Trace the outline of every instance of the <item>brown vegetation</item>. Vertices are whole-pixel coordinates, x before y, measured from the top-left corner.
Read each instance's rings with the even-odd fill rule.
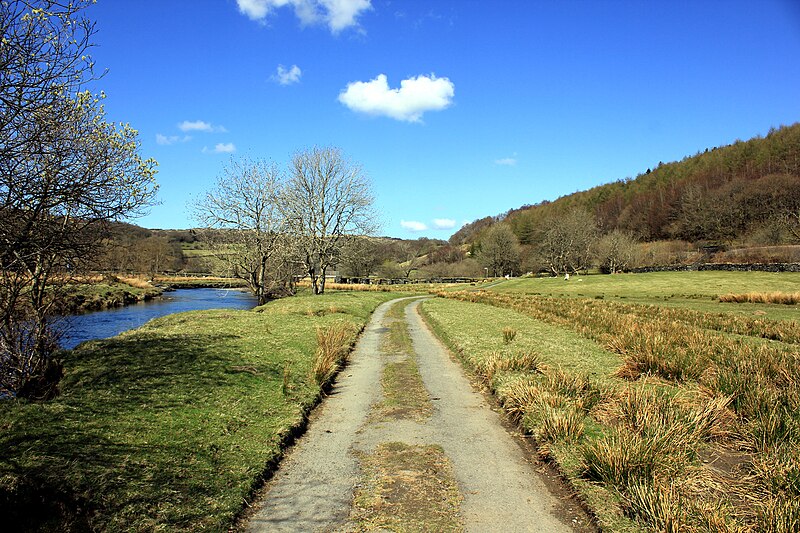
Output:
[[[779,292],[771,292],[765,293],[761,292],[752,292],[741,294],[725,294],[719,296],[719,301],[727,303],[751,303],[772,304],[795,305],[800,303],[800,292],[791,293]]]
[[[341,322],[325,327],[317,328],[316,334],[317,340],[317,348],[312,369],[312,374],[315,382],[321,386],[327,385],[340,368],[350,351],[354,337],[353,326],[348,322]]]

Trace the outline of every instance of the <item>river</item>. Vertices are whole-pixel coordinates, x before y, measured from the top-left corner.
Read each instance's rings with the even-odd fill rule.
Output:
[[[64,332],[61,343],[63,348],[70,349],[87,340],[108,338],[125,331],[139,327],[151,319],[178,312],[219,308],[250,309],[257,305],[257,300],[250,293],[240,290],[203,288],[205,289],[181,289],[171,292],[166,292],[162,297],[149,301],[112,309],[66,317],[59,323]]]

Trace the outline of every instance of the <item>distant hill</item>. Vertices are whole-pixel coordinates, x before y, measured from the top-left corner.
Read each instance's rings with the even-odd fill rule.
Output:
[[[571,209],[582,208],[594,215],[601,232],[606,233],[616,229],[631,233],[642,242],[672,239],[694,242],[723,243],[746,242],[750,245],[772,245],[798,241],[800,236],[792,233],[786,224],[794,217],[800,225],[800,123],[770,130],[766,137],[758,137],[726,146],[709,149],[677,162],[661,163],[632,179],[622,180],[565,196],[551,202],[523,206],[500,215],[487,217],[467,224],[450,238],[451,244],[462,245],[476,242],[488,227],[502,219],[510,225],[522,244],[535,245],[544,231],[557,222],[559,217]]]

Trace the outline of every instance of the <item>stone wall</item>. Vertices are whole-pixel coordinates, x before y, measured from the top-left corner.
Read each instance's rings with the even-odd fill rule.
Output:
[[[631,269],[630,272],[635,273],[657,272],[668,271],[739,271],[788,272],[800,272],[800,263],[701,263],[689,265],[673,265],[645,267]]]

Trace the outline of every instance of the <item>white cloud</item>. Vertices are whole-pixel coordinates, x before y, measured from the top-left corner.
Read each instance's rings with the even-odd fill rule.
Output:
[[[182,131],[186,132],[189,131],[198,131],[209,132],[213,130],[211,124],[200,120],[196,121],[184,121],[178,124],[178,128]]]
[[[326,24],[332,33],[336,34],[350,27],[358,27],[358,17],[364,12],[371,9],[371,0],[236,0],[240,12],[255,21],[262,21],[270,15],[273,10],[288,6],[293,7],[296,15],[303,25]]]
[[[187,142],[193,138],[188,135],[182,137],[177,135],[167,136],[157,132],[156,137],[156,143],[159,145],[170,145],[175,144],[181,142]]]
[[[515,166],[517,162],[517,159],[512,157],[507,157],[509,158],[503,158],[495,160],[495,164],[497,165],[506,166]]]
[[[211,132],[219,132],[224,133],[228,131],[224,126],[216,125],[200,120],[194,121],[184,121],[178,124],[178,128],[182,131],[186,132],[190,131]]]
[[[236,149],[234,143],[219,143],[215,145],[214,152],[217,153],[233,153]]]
[[[358,81],[349,83],[344,91],[339,94],[338,100],[353,111],[374,115],[383,115],[399,120],[418,123],[425,112],[445,109],[451,104],[454,93],[454,84],[447,78],[437,78],[433,73],[429,76],[422,75],[400,81],[400,89],[389,89],[386,74],[381,74],[369,82]]]
[[[427,225],[421,222],[417,221],[411,221],[401,220],[400,223],[401,227],[408,230],[412,232],[419,232],[424,231],[428,229]]]
[[[364,11],[371,9],[371,4],[370,0],[320,0],[320,4],[324,6],[327,11],[326,21],[330,29],[333,33],[337,33],[351,26],[357,26],[357,17]]]
[[[266,17],[272,8],[275,7],[275,2],[271,2],[264,0],[237,0],[237,2],[240,13],[244,14],[253,20],[260,20]]]
[[[276,74],[272,75],[272,79],[281,85],[288,85],[299,82],[302,75],[301,69],[296,65],[292,65],[291,68],[287,69],[282,65],[278,65]]]
[[[236,151],[236,146],[232,143],[217,143],[212,150],[207,147],[203,147],[201,151],[203,153],[232,153]]]
[[[433,219],[433,227],[436,229],[451,229],[455,227],[456,221],[452,219]]]

